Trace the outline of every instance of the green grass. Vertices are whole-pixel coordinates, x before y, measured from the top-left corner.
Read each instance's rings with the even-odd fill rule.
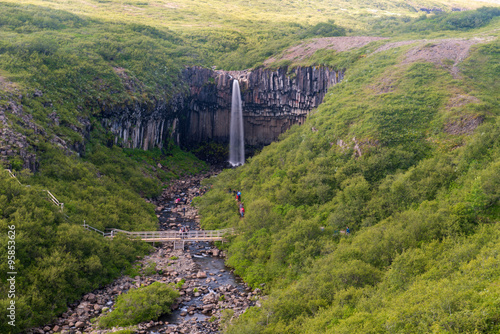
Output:
[[[275,22],[277,26],[284,23],[295,22],[302,24],[313,24],[326,21],[332,18],[351,28],[365,25],[364,18],[402,14],[418,16],[420,7],[426,7],[431,8],[436,5],[449,11],[454,6],[460,6],[464,8],[476,8],[482,6],[484,2],[474,1],[454,1],[452,5],[447,1],[422,1],[413,7],[404,1],[394,1],[380,0],[375,2],[366,0],[352,1],[345,0],[333,2],[311,0],[299,2],[295,1],[282,1],[272,0],[256,2],[252,1],[237,1],[219,0],[207,1],[179,0],[167,2],[155,0],[145,2],[141,1],[120,1],[114,0],[81,2],[77,4],[67,1],[59,0],[43,1],[23,0],[22,3],[40,5],[55,9],[66,10],[78,15],[82,15],[109,21],[135,23],[166,27],[177,31],[198,30],[205,28],[227,28],[234,27],[236,31],[251,27],[256,28],[258,24],[267,25]]]
[[[207,164],[199,160],[191,153],[185,152],[174,146],[173,146],[169,149],[163,150],[157,148],[146,151],[138,149],[124,149],[125,154],[132,159],[144,165],[163,182],[167,182],[173,179],[189,175],[193,175],[208,170]]]
[[[3,249],[7,249],[7,226],[15,226],[16,234],[16,270],[20,273],[16,280],[16,326],[14,330],[6,323],[1,325],[0,330],[5,333],[24,331],[29,328],[50,322],[55,316],[67,310],[67,305],[77,300],[85,293],[110,282],[129,268],[130,264],[149,250],[149,246],[119,236],[111,241],[94,232],[84,230],[82,226],[84,218],[88,224],[102,229],[110,224],[117,224],[127,228],[127,224],[144,228],[157,226],[153,208],[142,201],[139,196],[122,184],[113,182],[104,178],[99,179],[91,173],[95,170],[83,163],[74,161],[66,166],[71,173],[55,178],[42,174],[33,177],[24,172],[17,175],[24,186],[20,185],[0,167],[0,223],[2,234],[0,241]],[[64,214],[49,201],[45,189],[49,189],[57,198],[66,203]],[[63,160],[72,158],[58,156],[53,162],[63,169]],[[7,261],[0,275],[4,282],[7,278]],[[5,293],[0,302],[5,308],[9,300]],[[1,285],[1,291],[7,292],[6,285]]]

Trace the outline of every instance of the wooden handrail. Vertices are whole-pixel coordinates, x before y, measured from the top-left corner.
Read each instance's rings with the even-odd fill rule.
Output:
[[[101,234],[106,237],[107,236],[111,236],[111,234],[109,233],[104,232],[85,223],[85,220],[83,226],[83,227],[88,230],[90,230],[98,233]]]
[[[234,229],[228,228],[229,229],[213,230],[198,230],[186,232],[172,231],[151,231],[131,232],[118,229],[111,229],[111,234],[122,233],[132,236],[140,237],[141,239],[156,238],[170,238],[175,239],[181,236],[188,239],[193,238],[199,239],[200,238],[218,238],[223,237],[229,234],[234,234]]]
[[[224,240],[224,237],[228,235],[234,234],[234,229],[232,228],[217,230],[198,230],[186,232],[174,231],[146,231],[132,232],[114,228],[112,229],[108,228],[105,230],[110,232],[104,232],[92,227],[85,223],[84,223],[83,227],[94,231],[108,237],[113,237],[119,233],[127,234],[127,236],[139,239],[143,241],[155,242],[180,240],[191,241],[207,241]]]
[[[62,212],[64,208],[64,203],[62,203],[48,190],[42,190],[48,193],[49,200],[54,204],[59,207]],[[9,169],[5,169],[9,174],[10,177],[15,179],[21,186],[22,184],[12,171]]]
[[[12,172],[10,169],[6,169],[7,173],[8,172],[10,177],[15,179],[20,185],[22,185],[21,183],[17,178]]]

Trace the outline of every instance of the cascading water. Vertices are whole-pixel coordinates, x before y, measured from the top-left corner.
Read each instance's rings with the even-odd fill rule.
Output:
[[[238,80],[234,79],[233,82],[232,103],[231,108],[230,133],[230,139],[229,152],[230,150],[229,161],[232,166],[236,166],[243,165],[245,161],[244,144],[244,133],[241,96],[240,89]]]

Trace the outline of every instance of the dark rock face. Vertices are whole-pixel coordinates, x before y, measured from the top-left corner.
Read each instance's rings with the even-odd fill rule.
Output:
[[[163,146],[167,138],[172,138],[175,143],[187,148],[212,141],[225,144],[229,142],[229,128],[233,79],[239,80],[242,94],[244,121],[245,141],[247,145],[260,146],[269,144],[277,139],[279,135],[288,129],[294,124],[303,122],[310,111],[321,103],[328,88],[342,80],[344,73],[321,67],[300,67],[289,71],[285,68],[276,70],[260,69],[252,71],[218,71],[197,67],[184,69],[179,80],[186,86],[186,93],[176,95],[168,102],[158,101],[154,104],[148,105],[137,104],[106,108],[101,112],[102,124],[115,135],[115,141],[125,147],[146,149]]]
[[[36,126],[32,121],[32,116],[24,111],[20,102],[21,96],[18,98],[11,97],[6,105],[0,106],[0,164],[9,169],[29,169],[34,172],[38,167],[38,161],[32,145],[29,141],[25,134],[18,132],[13,125],[13,122],[8,120],[8,114],[15,115],[17,118],[16,124],[30,130],[35,135],[45,135],[45,131]],[[61,141],[65,144],[67,144],[58,137],[53,137],[50,141],[59,145]],[[65,150],[67,146],[62,145]]]
[[[115,136],[115,143],[127,148],[141,148],[145,150],[155,147],[162,148],[167,138],[177,132],[178,117],[183,109],[184,96],[177,94],[167,103],[161,100],[148,104],[137,103],[132,105],[117,105],[109,107],[103,107],[101,114],[101,122],[105,129],[109,129]]]
[[[258,69],[254,71],[213,71],[201,68],[188,68],[183,72],[184,80],[189,83],[190,91],[184,111],[185,118],[181,121],[180,144],[186,146],[208,141],[214,141],[226,144],[229,140],[229,129],[231,105],[232,85],[234,79],[239,80],[241,89],[244,123],[245,141],[247,145],[260,146],[269,144],[277,139],[280,134],[289,129],[291,125],[303,122],[310,111],[321,103],[328,88],[342,80],[344,72],[338,72],[322,67],[293,68],[289,73],[286,68],[275,70]]]

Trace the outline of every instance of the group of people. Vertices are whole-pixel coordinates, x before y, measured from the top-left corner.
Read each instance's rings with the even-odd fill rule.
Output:
[[[243,202],[241,200],[241,192],[239,191],[234,191],[236,194],[236,200],[239,204],[239,213],[241,218],[245,217],[244,216],[245,210]]]
[[[182,226],[179,231],[179,234],[182,239],[184,239],[187,235],[188,231],[189,233],[189,228],[186,226]]]
[[[245,210],[242,202],[241,204],[240,202],[239,207],[240,217],[243,218],[244,216]]]
[[[239,213],[241,218],[243,218],[245,213],[245,210],[244,205],[241,199],[241,192],[237,190],[233,190],[230,188],[229,187],[228,192],[233,194],[234,195],[236,200],[239,204]]]

